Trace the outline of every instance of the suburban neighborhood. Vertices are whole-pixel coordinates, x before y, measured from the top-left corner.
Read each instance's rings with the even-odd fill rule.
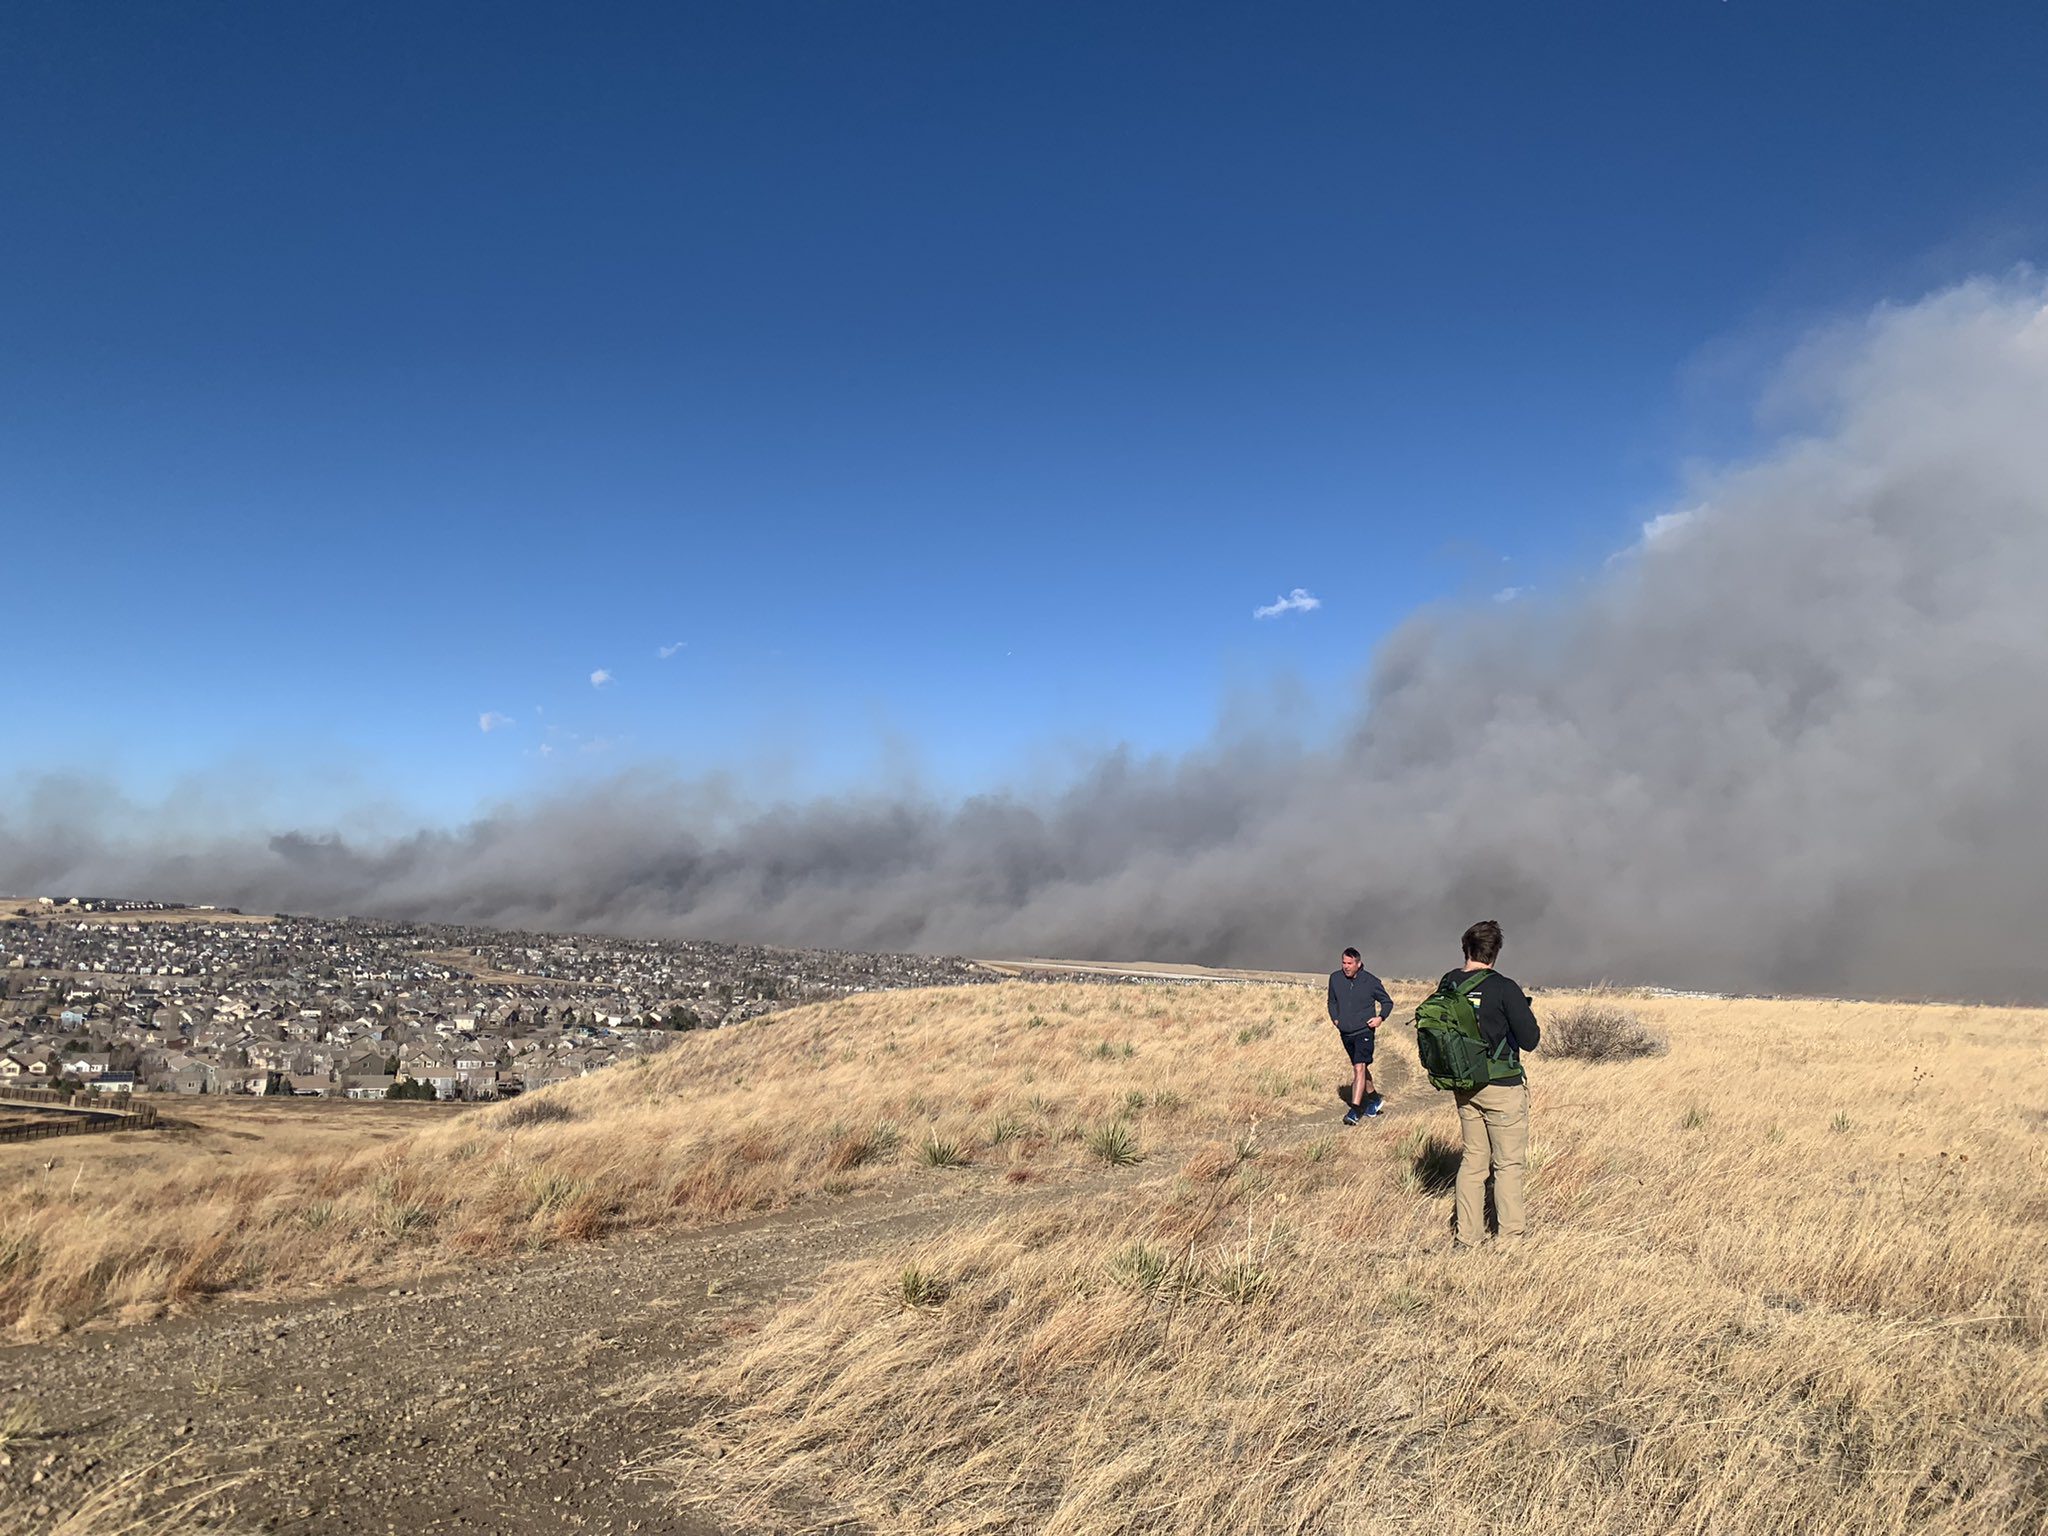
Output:
[[[794,1005],[861,991],[994,980],[993,973],[959,959],[526,933],[369,920],[246,915],[229,910],[107,898],[41,897],[0,906],[0,1085],[58,1089],[76,1094],[235,1094],[478,1100],[509,1096],[589,1073],[667,1045],[681,1031],[720,1027]]]

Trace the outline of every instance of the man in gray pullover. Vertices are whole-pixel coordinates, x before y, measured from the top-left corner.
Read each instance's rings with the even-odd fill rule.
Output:
[[[1375,1031],[1393,1011],[1392,999],[1378,978],[1363,968],[1359,950],[1349,946],[1343,951],[1340,968],[1329,976],[1328,1010],[1331,1023],[1337,1027],[1355,1072],[1349,1111],[1344,1118],[1344,1125],[1356,1125],[1361,1117],[1381,1114],[1385,1099],[1374,1090],[1370,1069],[1374,1053]]]

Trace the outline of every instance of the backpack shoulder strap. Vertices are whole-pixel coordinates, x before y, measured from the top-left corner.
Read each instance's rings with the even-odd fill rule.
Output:
[[[1490,968],[1467,973],[1465,977],[1454,985],[1453,990],[1461,997],[1466,997],[1487,976],[1493,974]]]

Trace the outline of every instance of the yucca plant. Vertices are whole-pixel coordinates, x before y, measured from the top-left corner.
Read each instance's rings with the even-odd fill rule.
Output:
[[[1111,1166],[1125,1166],[1134,1164],[1142,1160],[1135,1135],[1125,1122],[1117,1120],[1098,1127],[1087,1135],[1086,1144],[1091,1154]]]
[[[930,1134],[919,1146],[919,1159],[926,1167],[947,1168],[965,1166],[970,1160],[964,1143]]]

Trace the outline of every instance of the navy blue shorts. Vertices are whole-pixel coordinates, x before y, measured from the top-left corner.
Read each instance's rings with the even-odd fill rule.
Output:
[[[1369,1029],[1354,1033],[1340,1032],[1340,1036],[1350,1060],[1354,1065],[1369,1065],[1373,1060],[1376,1031]]]

